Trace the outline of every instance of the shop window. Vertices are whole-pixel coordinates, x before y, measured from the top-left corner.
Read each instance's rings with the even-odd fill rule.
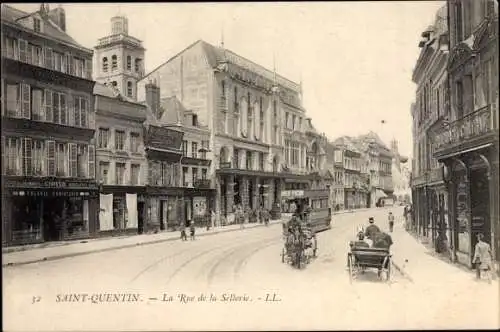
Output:
[[[11,201],[12,217],[12,242],[16,243],[25,244],[42,240],[42,225],[40,215],[40,203],[35,197],[25,196],[22,197],[14,196]]]
[[[125,215],[125,201],[122,199],[118,198],[114,198],[113,201],[113,225],[114,229],[124,229],[126,228]]]
[[[89,230],[89,201],[85,200],[80,197],[68,197],[65,202],[66,216],[66,234],[65,238],[74,238],[83,236],[88,234]]]

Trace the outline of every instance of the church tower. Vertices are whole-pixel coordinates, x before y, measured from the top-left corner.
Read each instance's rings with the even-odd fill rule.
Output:
[[[142,45],[142,41],[129,35],[128,32],[128,19],[123,16],[116,16],[111,19],[111,31],[110,35],[100,38],[95,48],[94,77],[97,82],[112,86],[122,95],[137,101],[137,83],[144,75],[144,60],[145,50]]]

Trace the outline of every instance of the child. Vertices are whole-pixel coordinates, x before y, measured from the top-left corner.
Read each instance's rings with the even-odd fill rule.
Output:
[[[181,239],[182,241],[186,241],[187,239],[186,231],[185,228],[186,230],[186,225],[183,223],[181,223],[180,226],[181,235]]]
[[[479,233],[477,236],[478,241],[475,247],[474,256],[473,262],[476,264],[477,278],[480,279],[481,277],[481,271],[485,272],[487,275],[488,282],[491,283],[492,258],[491,246],[483,240],[484,236],[483,234]]]
[[[190,221],[190,236],[191,240],[195,240],[195,228],[194,221]]]

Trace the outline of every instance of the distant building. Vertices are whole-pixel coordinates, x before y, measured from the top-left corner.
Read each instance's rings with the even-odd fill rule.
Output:
[[[66,20],[63,8],[50,9],[46,3],[37,12],[27,13],[5,5],[1,6],[2,64],[2,183],[2,242],[7,245],[16,245],[92,237],[96,231],[98,203],[98,192],[95,169],[95,115],[93,93],[94,83],[91,77],[93,52],[77,43],[66,31]]]

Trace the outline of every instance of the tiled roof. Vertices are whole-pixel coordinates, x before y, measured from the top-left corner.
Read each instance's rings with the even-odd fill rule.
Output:
[[[160,117],[159,121],[162,123],[169,124],[183,123],[184,115],[188,112],[179,100],[175,96],[171,96],[173,97],[161,98],[160,104],[163,109],[163,113]]]
[[[147,116],[146,111],[144,105],[136,102],[130,99],[123,96],[116,90],[112,88],[100,83],[96,83],[94,86],[94,95],[97,95],[115,99],[119,101],[124,101],[130,103],[135,104],[136,108],[131,105],[129,107],[122,107],[118,109],[107,110],[113,113],[118,115],[122,114],[134,118],[146,120]]]
[[[75,46],[81,48],[88,49],[77,42],[48,17],[40,14],[40,10],[32,13],[28,13],[15,8],[8,5],[2,4],[1,9],[1,17],[2,21],[6,21],[21,26],[17,20],[28,17],[32,15],[36,15],[45,22],[43,32],[39,32],[49,38],[56,39]]]

